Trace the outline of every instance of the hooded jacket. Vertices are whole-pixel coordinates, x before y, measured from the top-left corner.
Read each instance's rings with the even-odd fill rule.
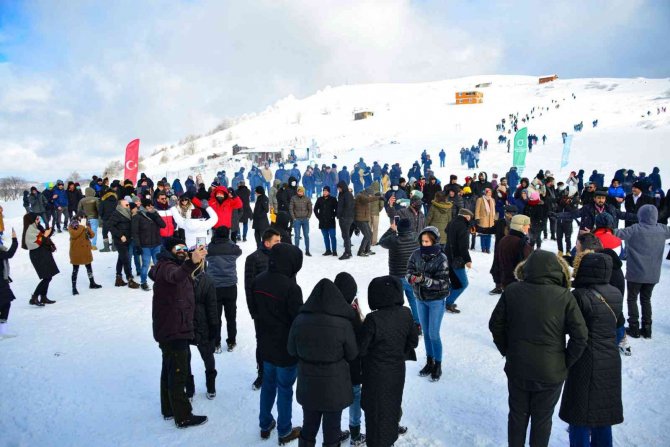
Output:
[[[260,358],[279,367],[288,367],[296,364],[297,359],[288,353],[287,347],[289,331],[293,321],[298,315],[300,307],[303,303],[302,291],[295,278],[302,266],[303,254],[298,248],[288,244],[281,243],[276,245],[270,250],[268,270],[258,275],[253,281],[251,287],[252,298],[250,302],[250,313],[256,324],[257,344]]]
[[[85,197],[80,200],[77,209],[78,212],[83,212],[88,219],[98,219],[100,210],[100,201],[95,195],[95,189],[88,187],[85,190]]]
[[[451,202],[437,202],[433,200],[426,219],[426,226],[434,226],[440,231],[440,238],[439,243],[444,246],[447,242],[447,228],[452,219],[453,215],[454,204]]]
[[[355,205],[354,198],[352,194],[349,190],[347,185],[342,181],[338,183],[337,187],[341,189],[341,191],[338,195],[338,201],[337,218],[341,220],[346,220],[350,219],[353,220],[355,216]]]
[[[408,260],[406,278],[411,284],[411,276],[421,276],[423,279],[422,283],[413,283],[413,289],[416,299],[423,301],[430,301],[443,299],[449,295],[450,286],[449,282],[448,265],[447,257],[441,250],[438,243],[434,247],[439,250],[434,253],[424,253],[421,246],[415,250]],[[424,233],[431,232],[439,241],[439,232],[433,227],[426,227],[419,235],[419,240]]]
[[[571,425],[597,427],[618,424],[623,421],[621,374],[621,360],[616,340],[617,316],[622,312],[623,294],[609,283],[612,270],[612,260],[608,255],[600,253],[589,253],[582,258],[576,271],[573,294],[588,327],[588,340],[586,348],[576,363],[570,368],[564,389],[559,416]]]
[[[237,259],[242,255],[242,250],[228,238],[220,238],[215,235],[208,247],[208,253],[206,258],[208,265],[207,274],[212,280],[216,288],[236,286],[238,280],[236,267]]]
[[[657,223],[658,217],[658,211],[654,205],[645,205],[639,209],[637,214],[639,222],[627,228],[615,230],[614,235],[626,242],[627,259],[626,268],[626,280],[637,283],[646,284],[655,284],[659,282],[666,239],[670,239],[670,227]]]
[[[401,278],[404,278],[407,272],[408,261],[414,251],[420,246],[415,232],[410,230],[406,231],[398,231],[398,234],[389,228],[382,236],[379,240],[379,245],[389,250],[388,261],[389,275]]]
[[[224,226],[230,229],[232,225],[232,214],[234,209],[240,209],[243,205],[242,201],[238,196],[232,197],[229,194],[228,189],[224,186],[219,186],[212,189],[208,203],[209,207],[207,211],[211,215],[212,211],[216,213],[218,218],[214,228]],[[215,196],[220,193],[224,193],[224,199],[220,205]],[[198,207],[202,207],[202,201],[195,197],[192,202]]]
[[[352,307],[348,304],[335,284],[326,278],[317,283],[309,297],[292,324],[288,339],[288,354],[298,358],[298,367],[297,400],[305,409],[326,412],[340,411],[353,403],[353,396],[349,362],[357,358],[358,350],[355,333],[351,321],[357,317]]]
[[[495,344],[502,355],[506,357],[505,371],[508,378],[553,384],[562,383],[567,376],[568,369],[577,361],[586,347],[588,331],[581,312],[570,290],[570,279],[567,263],[552,253],[538,249],[517,266],[515,273],[519,282],[508,285],[499,300],[490,318],[489,327]],[[565,342],[566,332],[570,337],[566,349]]]

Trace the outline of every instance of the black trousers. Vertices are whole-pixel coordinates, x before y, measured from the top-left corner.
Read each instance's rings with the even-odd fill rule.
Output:
[[[132,275],[130,261],[128,242],[127,241],[124,243],[119,240],[114,239],[114,243],[116,247],[118,256],[116,266],[116,275],[121,277],[122,269],[125,273],[127,279],[131,279]]]
[[[572,228],[572,220],[567,221],[562,221],[557,223],[556,232],[558,250],[565,253],[569,253],[572,247],[571,237],[573,229]],[[563,238],[565,241],[565,250],[563,250]]]
[[[256,350],[255,352],[256,356],[257,368],[258,372],[262,374],[263,370],[263,361],[261,357],[260,352],[258,345],[258,323],[254,319],[254,323],[256,342]]]
[[[214,355],[215,349],[214,342],[208,341],[197,346],[200,356],[203,361],[205,368],[206,384],[208,392],[215,392],[215,380],[217,373],[215,366],[215,359]],[[188,356],[189,362],[189,366],[186,389],[187,389],[187,395],[192,396],[195,394],[195,386],[191,366],[191,362],[192,358],[190,349],[189,348]]]
[[[337,445],[341,432],[340,427],[342,411],[332,412],[323,412],[312,410],[308,410],[303,407],[303,424],[301,432],[301,438],[309,442],[315,442],[319,427],[322,426],[323,430],[323,445]]]
[[[177,340],[170,342],[160,343],[159,346],[162,352],[162,365],[160,383],[160,389],[161,411],[164,416],[174,416],[175,423],[178,424],[187,420],[192,415],[192,408],[189,400],[186,395],[185,388],[190,369],[189,361],[190,353],[189,345],[187,340]]]
[[[8,318],[11,306],[11,301],[10,301],[3,305],[0,305],[0,320],[8,320]]]
[[[363,252],[367,252],[371,250],[372,231],[368,222],[357,221],[356,224],[359,229],[363,235],[363,238],[359,247],[359,253]]]
[[[235,343],[237,331],[236,324],[236,311],[237,289],[237,285],[232,285],[234,286],[216,288],[219,319],[223,313],[225,315],[227,330],[227,336],[226,343]],[[221,344],[221,333],[220,331],[216,340],[218,346]]]
[[[555,406],[560,396],[563,383],[551,384],[508,378],[509,402],[508,429],[508,446],[513,447],[525,447],[526,433],[529,421],[531,425],[530,432],[530,447],[546,447],[549,441],[552,425],[552,418]]]
[[[639,326],[639,314],[637,300],[639,294],[642,313],[642,326],[652,324],[652,311],[651,300],[652,294],[655,284],[644,284],[627,281],[627,293],[628,315],[628,325]]]
[[[107,241],[111,238],[109,238],[110,230],[109,232],[109,227],[105,222],[101,220],[102,224],[102,237],[103,241]]]
[[[262,242],[262,232],[256,229],[255,231],[254,229],[254,237],[256,242],[257,248],[257,249],[261,249],[263,245]]]
[[[49,285],[52,279],[52,277],[48,277],[41,280],[38,284],[33,294],[36,295],[46,297],[46,296],[48,292]]]
[[[348,218],[344,219],[340,219],[339,224],[344,246],[344,253],[351,255],[351,242],[350,229],[353,222],[353,218]]]

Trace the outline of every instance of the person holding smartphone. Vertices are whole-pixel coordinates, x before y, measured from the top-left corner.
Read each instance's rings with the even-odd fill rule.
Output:
[[[89,289],[98,289],[102,287],[95,282],[91,265],[93,261],[91,239],[94,235],[92,230],[85,217],[80,218],[78,214],[70,218],[72,219],[67,229],[70,236],[70,262],[73,266],[72,277],[72,295],[78,295],[79,293],[76,286],[79,269],[81,265],[85,266],[89,280]]]

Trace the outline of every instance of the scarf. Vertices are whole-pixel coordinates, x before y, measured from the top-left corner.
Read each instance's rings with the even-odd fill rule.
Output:
[[[131,219],[131,212],[129,208],[126,208],[120,205],[117,205],[116,210],[118,212],[124,217],[129,220]]]
[[[489,202],[489,198],[486,196],[484,196],[483,199],[487,214],[488,215],[492,214],[491,213],[491,207]]]
[[[8,259],[4,259],[3,262],[3,278],[5,282],[11,282],[11,280],[9,276],[10,274],[10,270],[9,263]],[[10,249],[4,245],[0,245],[0,251],[7,251]]]
[[[438,244],[434,244],[436,245],[428,246],[422,246],[420,247],[420,251],[422,256],[434,256],[438,255],[441,251],[442,247]]]

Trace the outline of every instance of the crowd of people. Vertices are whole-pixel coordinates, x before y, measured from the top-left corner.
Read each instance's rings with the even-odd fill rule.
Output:
[[[417,360],[415,349],[422,334],[427,359],[419,374],[437,383],[442,375],[441,322],[445,312],[460,314],[456,300],[465,292],[477,238],[482,252],[491,255],[492,295],[501,295],[489,322],[494,341],[506,361],[510,397],[509,444],[523,445],[529,420],[531,445],[548,445],[551,418],[565,381],[560,417],[570,424],[571,445],[611,445],[611,426],[623,422],[620,354],[632,354],[626,336],[652,338],[651,296],[660,274],[670,208],[657,167],[649,176],[620,169],[605,188],[603,174],[594,171],[587,181],[581,169],[560,182],[550,171],[539,171],[531,180],[512,168],[502,177],[481,172],[460,181],[455,174],[440,180],[432,169],[430,157],[425,150],[404,177],[399,163],[367,165],[362,157],[350,170],[337,164],[288,169],[281,163],[273,174],[268,165],[235,172],[231,183],[223,170],[207,186],[200,175],[188,177],[183,188],[179,179],[155,182],[143,173],[137,183],[96,177],[87,185],[58,181],[53,189],[25,191],[21,241],[40,280],[28,303],[40,307],[56,303],[47,296],[51,279],[60,272],[54,257],[54,233],[69,232],[73,295],[77,295],[78,266],[85,265],[91,289],[98,289],[92,266],[100,231],[103,253],[116,253],[115,286],[153,292],[153,334],[163,354],[160,398],[162,414],[182,428],[206,423],[207,417],[193,415],[190,400],[195,392],[190,345],[196,346],[205,365],[207,399],[216,397],[215,353],[237,348],[237,262],[251,222],[256,249],[244,261],[244,294],[255,327],[257,372],[252,388],[260,389],[259,436],[266,440],[276,428],[280,446],[298,438],[302,446],[314,445],[320,425],[326,446],[350,440],[351,445],[390,446],[407,428],[400,425],[406,360]],[[314,215],[323,238],[326,255],[345,261],[353,258],[352,235],[362,235],[356,256],[370,257],[375,246],[388,250],[388,275],[373,279],[366,290],[371,314],[361,315],[355,278],[347,273],[319,281],[305,301],[297,276],[310,252],[310,226]],[[12,244],[0,246],[0,321],[7,322],[12,299],[8,262],[19,246],[17,234],[12,232]],[[296,399],[303,407],[303,427],[292,425],[293,386],[297,379]],[[557,242],[558,254],[540,249],[548,237]],[[349,407],[349,430],[340,430],[341,414]],[[388,218],[389,230],[378,235],[380,218]],[[628,327],[623,316],[623,295],[627,292]],[[365,411],[366,435],[361,428],[361,411]],[[489,142],[480,140],[475,147],[484,151]],[[577,237],[573,247],[573,222],[577,222]],[[222,336],[222,316],[226,322],[226,338]],[[0,207],[0,237],[4,230]],[[624,279],[621,262],[628,262]],[[276,402],[277,419],[271,414]]]

